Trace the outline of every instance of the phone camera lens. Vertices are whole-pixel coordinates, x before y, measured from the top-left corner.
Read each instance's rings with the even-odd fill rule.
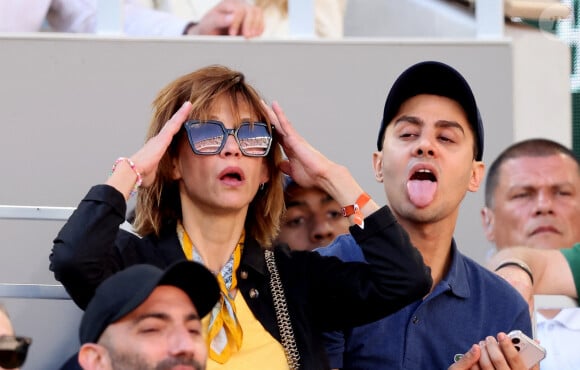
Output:
[[[518,338],[513,338],[512,341],[513,344],[517,344],[520,343],[520,339]]]
[[[516,350],[519,352],[520,351],[520,347],[519,346],[515,346]]]

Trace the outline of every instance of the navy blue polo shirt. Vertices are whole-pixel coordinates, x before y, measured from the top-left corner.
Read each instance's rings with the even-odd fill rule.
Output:
[[[449,272],[435,288],[424,300],[415,302],[393,314],[373,323],[339,332],[325,333],[325,340],[331,368],[358,369],[445,369],[453,363],[455,355],[465,353],[472,345],[490,335],[495,336],[501,331],[506,333],[517,328],[532,337],[532,327],[527,303],[516,290],[500,277],[460,253],[452,241],[452,260]],[[345,261],[364,261],[364,256],[351,236],[349,243],[334,244],[316,251],[323,255],[334,255]]]

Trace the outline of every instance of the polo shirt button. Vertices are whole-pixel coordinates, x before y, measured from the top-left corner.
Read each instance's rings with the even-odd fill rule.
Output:
[[[412,321],[413,324],[418,324],[420,320],[419,319],[417,316],[413,316]]]
[[[250,298],[254,299],[259,297],[259,293],[257,289],[252,288],[251,290],[250,288],[249,294]]]
[[[242,280],[243,278],[244,280],[248,278],[248,272],[244,270],[240,272],[240,276]]]

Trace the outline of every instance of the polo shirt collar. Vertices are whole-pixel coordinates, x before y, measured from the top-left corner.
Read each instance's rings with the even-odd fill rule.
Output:
[[[467,298],[470,296],[470,290],[468,281],[468,277],[465,265],[465,258],[459,251],[453,238],[451,246],[451,262],[449,270],[442,280],[438,285],[450,290],[451,293],[458,297]]]

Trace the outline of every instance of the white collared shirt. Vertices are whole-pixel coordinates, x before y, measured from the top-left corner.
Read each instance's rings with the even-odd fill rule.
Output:
[[[580,369],[580,348],[578,344],[580,341],[580,308],[567,308],[562,310],[552,319],[548,319],[536,311],[536,333],[541,345],[547,350],[547,356],[540,364],[541,370],[573,370]]]

